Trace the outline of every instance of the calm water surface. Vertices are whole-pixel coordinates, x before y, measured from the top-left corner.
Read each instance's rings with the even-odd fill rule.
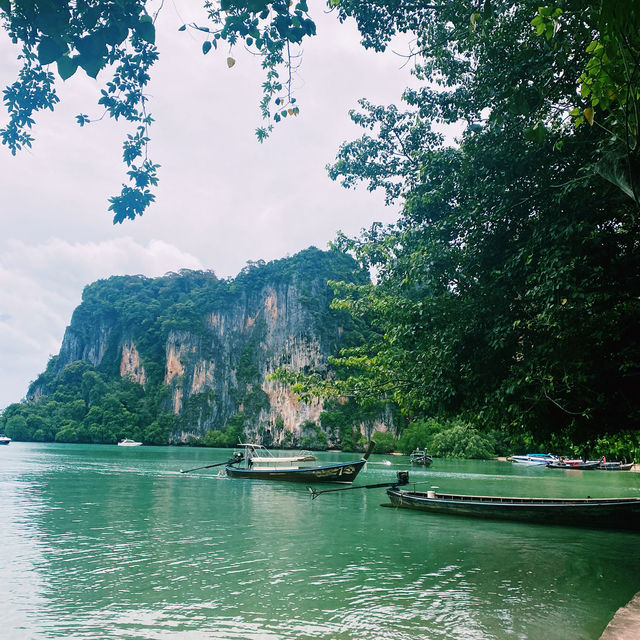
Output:
[[[57,638],[82,639],[223,640],[342,639],[577,640],[597,639],[614,612],[640,590],[640,535],[455,518],[380,508],[385,490],[348,491],[311,499],[303,485],[219,478],[215,469],[180,475],[179,470],[228,459],[230,450],[13,443],[0,449],[0,530],[2,535],[0,637],[9,640]],[[508,463],[436,460],[430,469],[411,470],[411,479],[439,486],[442,491],[507,495],[640,496],[640,473],[567,472],[516,467]],[[402,458],[373,456],[366,473],[361,473],[356,484],[390,481],[409,463]],[[321,460],[350,460],[354,455],[326,453]]]

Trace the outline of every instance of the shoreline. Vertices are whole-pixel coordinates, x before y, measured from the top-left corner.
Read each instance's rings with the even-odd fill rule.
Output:
[[[627,604],[617,610],[600,637],[600,640],[634,640],[640,637],[640,592],[638,592]]]

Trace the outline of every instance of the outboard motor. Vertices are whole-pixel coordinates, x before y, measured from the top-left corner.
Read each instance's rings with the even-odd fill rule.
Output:
[[[403,486],[408,484],[409,482],[409,472],[405,470],[402,470],[397,472],[397,483],[393,486]]]

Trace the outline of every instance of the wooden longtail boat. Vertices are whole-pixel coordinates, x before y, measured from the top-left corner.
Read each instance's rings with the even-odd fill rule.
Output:
[[[416,448],[410,455],[410,463],[415,464],[426,466],[430,466],[433,460],[431,455],[427,454],[426,449],[422,450]]]
[[[310,461],[308,456],[297,456],[286,458],[280,458],[270,455],[262,445],[248,444],[243,444],[244,452],[236,454],[237,462],[229,462],[225,468],[228,476],[234,478],[243,478],[265,480],[274,480],[313,483],[322,482],[349,483],[353,482],[367,461],[375,444],[372,440],[361,459],[356,461],[328,465],[314,466],[309,463],[316,459],[312,455]]]
[[[550,462],[546,466],[551,469],[561,469],[568,470],[566,469],[581,470],[594,470],[600,468],[601,460],[593,461],[571,460],[565,460],[567,461]]]
[[[615,461],[609,462],[601,462],[598,468],[599,470],[612,471],[627,471],[632,468],[634,463],[626,463]]]
[[[508,497],[441,494],[434,491],[409,491],[392,488],[386,491],[392,504],[384,505],[433,513],[492,519],[497,519],[602,529],[618,529],[640,531],[640,498],[542,498]]]

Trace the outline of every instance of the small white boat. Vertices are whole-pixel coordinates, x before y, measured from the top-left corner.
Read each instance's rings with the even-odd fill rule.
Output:
[[[0,445],[7,445],[11,442],[11,438],[2,433],[0,433]]]
[[[123,439],[122,441],[118,442],[118,446],[123,446],[130,447],[141,446],[143,442],[137,442],[133,440],[129,439]]]
[[[550,463],[557,463],[560,459],[551,453],[545,454],[530,453],[525,455],[517,455],[511,456],[511,461],[514,463],[528,465],[538,465],[545,466]]]

